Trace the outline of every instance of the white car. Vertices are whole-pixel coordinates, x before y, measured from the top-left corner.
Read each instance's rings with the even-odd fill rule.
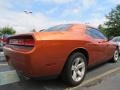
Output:
[[[115,37],[111,40],[114,42],[119,46],[119,53],[120,51],[120,36],[116,36],[118,37]]]

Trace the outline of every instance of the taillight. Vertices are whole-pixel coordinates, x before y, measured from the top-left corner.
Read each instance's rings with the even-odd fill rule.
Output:
[[[34,46],[35,42],[33,39],[10,39],[9,42],[10,45],[14,45],[27,46]]]
[[[29,46],[34,46],[34,42],[35,43],[33,39],[25,39],[24,41],[24,45]]]

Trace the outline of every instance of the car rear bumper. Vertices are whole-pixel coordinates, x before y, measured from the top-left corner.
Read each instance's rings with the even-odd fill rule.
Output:
[[[38,77],[39,77],[47,75],[46,73],[47,73],[46,67],[44,65],[45,62],[42,62],[45,60],[40,59],[43,57],[39,58],[41,57],[37,55],[35,50],[28,52],[23,52],[11,49],[12,48],[5,47],[3,48],[5,55],[6,59],[9,65],[13,67],[19,72],[28,77],[33,77],[31,78]]]
[[[13,51],[13,50],[7,47],[5,47],[3,48],[6,59],[9,65],[13,67],[17,70],[29,76],[29,75],[33,75],[33,72],[31,68],[32,67],[31,64],[31,60],[30,55],[26,53],[26,55],[24,52],[24,54],[17,51]]]
[[[38,49],[37,47],[33,50],[29,52],[23,52],[11,49],[11,48],[5,46],[3,49],[3,50],[5,54],[6,59],[9,64],[10,65],[14,67],[17,71],[23,73],[24,76],[25,74],[25,76],[34,78],[43,77],[54,76],[55,74],[55,76],[59,74],[61,69],[61,65],[59,63],[58,66],[54,63],[49,61],[52,61],[47,59],[50,59],[47,57],[42,53],[40,51],[41,48],[39,47]]]

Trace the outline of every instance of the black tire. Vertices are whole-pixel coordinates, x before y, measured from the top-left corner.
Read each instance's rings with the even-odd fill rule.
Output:
[[[111,60],[111,61],[115,63],[118,62],[119,59],[119,54],[120,56],[119,51],[117,48],[114,52],[114,54]],[[117,54],[118,56],[118,58],[115,58],[115,54]]]
[[[29,79],[29,78],[24,76],[23,74],[18,71],[16,71],[20,80],[21,81],[25,81]]]
[[[63,70],[62,75],[62,80],[66,82],[68,84],[72,86],[75,86],[81,83],[83,80],[85,76],[87,67],[86,57],[84,56],[85,55],[79,52],[76,53],[73,53],[68,59]],[[78,81],[73,80],[72,72],[71,67],[72,69],[73,61],[74,63],[77,57],[79,57],[83,59],[84,65],[85,68],[83,69],[85,70],[84,73],[84,74],[80,80]]]

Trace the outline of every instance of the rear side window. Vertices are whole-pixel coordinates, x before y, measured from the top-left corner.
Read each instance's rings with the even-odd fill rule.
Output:
[[[107,39],[100,31],[94,28],[87,28],[87,34],[94,38],[95,39]]]
[[[64,24],[62,25],[58,25],[44,30],[41,32],[46,32],[59,31],[65,31],[69,29],[72,25],[70,24]]]

